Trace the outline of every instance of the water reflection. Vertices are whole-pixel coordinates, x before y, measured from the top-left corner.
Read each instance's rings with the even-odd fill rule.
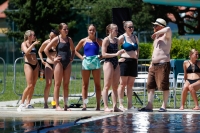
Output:
[[[0,132],[28,132],[32,131],[35,132],[39,130],[42,132],[43,129],[47,130],[47,133],[66,133],[64,132],[76,133],[80,132],[87,133],[113,133],[111,132],[118,133],[146,132],[151,133],[166,133],[179,132],[183,133],[186,132],[195,133],[200,132],[200,114],[180,114],[158,113],[127,113],[129,114],[124,114],[112,117],[110,117],[90,122],[83,123],[76,126],[72,126],[68,128],[65,127],[73,122],[65,119],[65,118],[61,119],[51,118],[54,120],[47,120],[33,121],[31,118],[27,117],[18,120],[14,119],[0,118]],[[53,126],[54,127],[58,126],[58,128],[53,130],[49,128]],[[63,126],[59,127],[59,126],[61,125]]]
[[[69,128],[71,133],[72,132],[88,132],[86,133],[94,132],[109,133],[113,132],[122,133],[141,132],[156,133],[170,133],[179,132],[183,133],[186,132],[195,133],[200,132],[200,115],[198,114],[174,114],[160,113],[156,114],[142,113],[137,113],[135,114],[127,114],[106,118],[99,120],[95,121],[81,124],[81,125]]]
[[[46,128],[50,128],[56,126],[65,124],[71,122],[71,121],[64,119],[66,118],[61,119],[56,118],[52,120],[35,120],[34,118],[30,117],[24,117],[20,118],[0,118],[0,133],[4,132],[8,133],[13,132],[21,133],[22,132],[36,132],[42,130]],[[53,133],[60,133],[60,131],[54,130]],[[69,129],[63,129],[67,131]],[[61,131],[62,133],[64,132]]]

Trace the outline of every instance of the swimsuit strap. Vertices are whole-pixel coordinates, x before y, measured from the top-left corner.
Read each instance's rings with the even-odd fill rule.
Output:
[[[56,49],[58,55],[58,46],[60,42],[60,39],[58,34],[58,42],[56,48]]]
[[[123,35],[125,43],[126,43],[126,39],[124,35]]]
[[[137,43],[136,37],[137,36],[133,35],[136,42]]]

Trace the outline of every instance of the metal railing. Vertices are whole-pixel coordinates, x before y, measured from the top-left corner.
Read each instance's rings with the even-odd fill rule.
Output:
[[[2,62],[0,66],[0,70],[1,68],[0,73],[0,90],[1,90],[0,94],[3,94],[5,92],[6,86],[6,67],[4,59],[0,57],[0,59]]]
[[[69,97],[73,97],[78,98],[78,100],[77,105],[81,99],[82,101],[82,85],[81,64],[81,60],[79,59],[74,59],[72,66],[71,74],[69,88]],[[26,81],[24,73],[24,67],[23,69],[24,63],[24,58],[22,57],[20,57],[16,59],[14,63],[14,68],[13,87],[13,91],[16,95],[20,96],[19,100],[20,100],[24,90],[26,86]],[[38,78],[38,80],[35,87],[33,96],[43,97],[44,95],[44,90],[46,82],[45,79],[42,80]],[[88,97],[92,97],[95,95],[95,91],[94,82],[90,82],[88,92]],[[53,89],[54,87],[53,82],[50,91],[51,89],[49,96],[53,96]],[[39,57],[38,60],[40,63],[40,68],[44,69],[44,67],[41,62]],[[63,89],[60,89],[60,94],[61,94]],[[90,81],[94,79],[90,78]],[[62,84],[61,83],[61,88],[62,88]],[[39,71],[38,74],[39,76]]]

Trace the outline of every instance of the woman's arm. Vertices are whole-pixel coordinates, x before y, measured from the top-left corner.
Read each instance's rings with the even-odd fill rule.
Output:
[[[118,56],[124,52],[124,50],[120,50],[116,53],[112,53],[111,55],[111,53],[107,53],[107,48],[109,44],[109,41],[107,36],[106,38],[104,38],[102,45],[102,58],[111,58],[117,56]]]
[[[98,45],[102,47],[102,40],[98,38],[97,41],[97,43],[100,44]]]
[[[85,41],[85,39],[81,39],[75,48],[75,52],[76,56],[80,58],[82,61],[84,58],[79,52],[80,49],[82,48]]]
[[[124,40],[124,36],[122,35],[121,34],[118,38],[118,45],[122,46],[120,45],[122,45]]]
[[[58,39],[56,36],[55,39],[54,37],[50,43],[47,43],[49,44],[45,47],[44,51],[47,56],[50,60],[54,61],[54,59],[50,56],[49,51],[52,47],[56,47],[58,43]]]
[[[184,79],[186,82],[187,76],[187,75],[186,68],[187,70],[186,66],[188,62],[189,61],[184,61],[183,65],[184,75]]]
[[[44,62],[42,53],[49,42],[49,38],[48,40],[44,41],[39,49],[38,54],[40,58],[42,63],[43,63],[44,66],[45,64],[45,62]]]
[[[137,54],[137,60],[139,57],[139,41],[137,36],[134,37],[136,37],[136,41],[138,45]]]
[[[73,61],[75,54],[75,49],[73,41],[69,36],[70,47],[71,53],[71,59],[69,60]]]
[[[39,44],[39,42],[41,42],[36,40],[35,42],[30,45],[30,47],[27,47],[26,42],[23,42],[21,45],[21,49],[25,54],[26,55],[30,54],[31,51],[33,47],[37,44]]]

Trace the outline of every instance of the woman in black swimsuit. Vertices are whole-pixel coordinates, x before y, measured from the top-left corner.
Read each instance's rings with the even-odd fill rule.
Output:
[[[109,24],[106,28],[107,34],[108,36],[103,40],[102,47],[102,55],[105,60],[103,67],[104,75],[104,88],[102,93],[102,97],[104,102],[104,111],[108,112],[112,112],[111,111],[108,107],[108,91],[111,86],[112,86],[112,95],[113,107],[113,111],[115,112],[122,111],[117,108],[117,91],[119,82],[120,74],[120,70],[118,62],[118,56],[125,52],[124,51],[123,49],[119,51],[118,50],[118,40],[116,37],[118,33],[118,29],[117,25],[113,24]]]
[[[49,58],[54,61],[54,78],[55,82],[54,89],[54,96],[56,104],[56,109],[57,111],[61,111],[62,110],[60,106],[59,105],[59,92],[62,80],[63,80],[63,93],[64,105],[64,109],[65,111],[69,110],[67,104],[68,100],[69,86],[71,71],[71,62],[73,61],[75,53],[75,50],[73,42],[71,38],[67,36],[68,34],[68,27],[65,23],[61,23],[59,26],[60,35],[54,38],[47,46],[44,50],[44,51],[48,58]],[[57,56],[55,58],[51,58],[49,50],[53,47],[55,47],[57,52]]]
[[[27,30],[24,35],[24,41],[21,45],[21,49],[24,56],[24,62],[25,60],[24,69],[26,79],[27,85],[27,86],[24,91],[22,97],[21,103],[19,107],[20,108],[34,108],[30,103],[34,90],[35,85],[38,78],[38,74],[39,66],[36,55],[37,52],[35,48],[35,45],[39,44],[39,41],[36,40],[34,31],[28,30]],[[26,106],[24,103],[26,99]],[[31,42],[36,41],[33,43]]]
[[[196,93],[200,88],[200,62],[198,60],[199,55],[197,50],[193,49],[192,49],[189,54],[190,56],[190,60],[188,60],[184,61],[183,65],[184,73],[184,78],[185,82],[182,93],[181,100],[181,105],[180,110],[184,110],[184,106],[187,96],[189,90],[194,101],[195,107],[194,106],[193,110],[200,110],[198,103],[198,99]]]
[[[46,85],[44,91],[44,108],[48,108],[48,98],[50,90],[51,84],[52,84],[53,70],[53,64],[54,64],[53,60],[52,60],[49,58],[46,59],[46,63],[43,59],[42,53],[47,45],[51,42],[53,38],[59,35],[58,31],[54,30],[52,30],[49,35],[49,39],[48,39],[45,41],[44,41],[39,50],[38,53],[41,60],[41,61],[45,67],[45,73]],[[57,53],[55,48],[52,47],[49,51],[50,56],[53,58],[55,57]],[[54,105],[53,108],[55,108]]]

